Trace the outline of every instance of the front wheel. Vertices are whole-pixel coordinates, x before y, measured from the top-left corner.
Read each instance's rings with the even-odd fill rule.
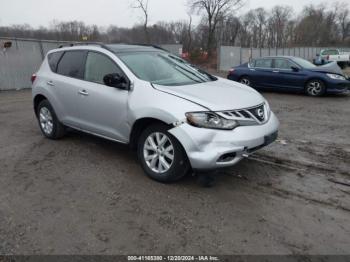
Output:
[[[320,96],[324,95],[324,94],[326,90],[325,84],[320,80],[314,79],[316,80],[311,80],[306,84],[306,88],[305,90],[307,95],[312,96]]]
[[[165,183],[173,182],[178,180],[185,176],[189,172],[190,166],[186,154],[180,143],[168,131],[167,126],[160,124],[156,124],[147,128],[140,136],[138,144],[138,157],[141,163],[142,168],[148,176],[157,181]]]

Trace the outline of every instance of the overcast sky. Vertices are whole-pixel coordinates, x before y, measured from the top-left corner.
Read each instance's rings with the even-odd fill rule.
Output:
[[[123,27],[130,27],[140,21],[141,15],[138,10],[130,8],[132,0],[52,0],[0,0],[0,26],[27,23],[34,27],[43,26],[48,26],[53,19],[61,21],[74,20],[83,21],[88,24],[96,24],[100,26],[107,26],[111,24]],[[187,13],[186,0],[149,0],[150,16],[150,23],[154,23],[158,21],[172,21],[188,18]],[[270,8],[276,5],[289,5],[293,7],[296,12],[301,11],[302,7],[307,4],[318,4],[326,1],[324,0],[248,0],[247,4],[238,12],[247,12],[248,9],[260,7]],[[333,2],[334,0],[328,1]]]

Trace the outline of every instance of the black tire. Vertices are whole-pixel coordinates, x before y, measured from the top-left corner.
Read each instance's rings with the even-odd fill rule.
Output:
[[[56,140],[62,138],[66,133],[66,127],[59,121],[53,108],[49,102],[48,100],[44,100],[39,103],[39,104],[37,108],[37,112],[36,113],[39,125],[40,128],[44,136],[50,139]],[[51,115],[52,119],[52,131],[50,132],[44,129],[40,115],[43,110],[47,109]]]
[[[305,86],[305,92],[307,95],[315,97],[322,96],[324,95],[326,91],[326,87],[323,81],[318,79],[312,79],[307,82]]]
[[[249,77],[247,76],[242,76],[239,80],[240,83],[251,87],[252,85],[252,83]]]
[[[190,169],[190,165],[186,154],[183,148],[176,138],[168,132],[169,129],[166,125],[158,123],[160,124],[154,124],[148,127],[144,130],[139,138],[137,152],[138,158],[145,173],[151,178],[159,182],[165,183],[169,183],[177,181],[184,177]],[[173,155],[173,159],[171,164],[168,170],[161,173],[153,171],[151,167],[151,163],[147,163],[144,155],[150,152],[155,152],[150,157],[157,155],[156,151],[152,149],[147,151],[147,139],[151,136],[155,135],[157,133],[166,136],[168,144],[164,144],[163,149],[172,145],[173,151],[171,151]],[[166,159],[167,157],[164,155],[158,157],[158,159],[161,157],[169,162],[170,162],[170,158]],[[155,160],[156,169],[160,164],[160,160],[159,160]],[[147,161],[153,161],[152,159]]]
[[[348,63],[344,62],[338,62],[338,66],[342,69],[345,69],[346,68],[346,64]]]

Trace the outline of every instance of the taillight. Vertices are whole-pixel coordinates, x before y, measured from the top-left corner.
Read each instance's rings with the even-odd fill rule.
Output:
[[[31,79],[32,85],[36,79],[37,75],[35,74],[34,73],[31,77]]]
[[[232,68],[229,70],[229,74],[233,74],[235,70],[236,69]]]

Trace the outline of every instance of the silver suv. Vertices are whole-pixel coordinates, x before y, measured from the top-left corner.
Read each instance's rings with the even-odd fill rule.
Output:
[[[158,181],[167,182],[178,180],[191,170],[197,171],[215,169],[234,165],[251,153],[273,142],[277,136],[279,122],[271,110],[267,101],[256,91],[244,85],[211,75],[179,58],[157,47],[151,46],[123,45],[94,45],[90,44],[65,47],[50,51],[36,75],[32,77],[33,86],[32,91],[35,112],[42,132],[49,139],[59,139],[64,135],[68,127],[114,141],[127,144],[136,150],[142,167],[147,175]]]

